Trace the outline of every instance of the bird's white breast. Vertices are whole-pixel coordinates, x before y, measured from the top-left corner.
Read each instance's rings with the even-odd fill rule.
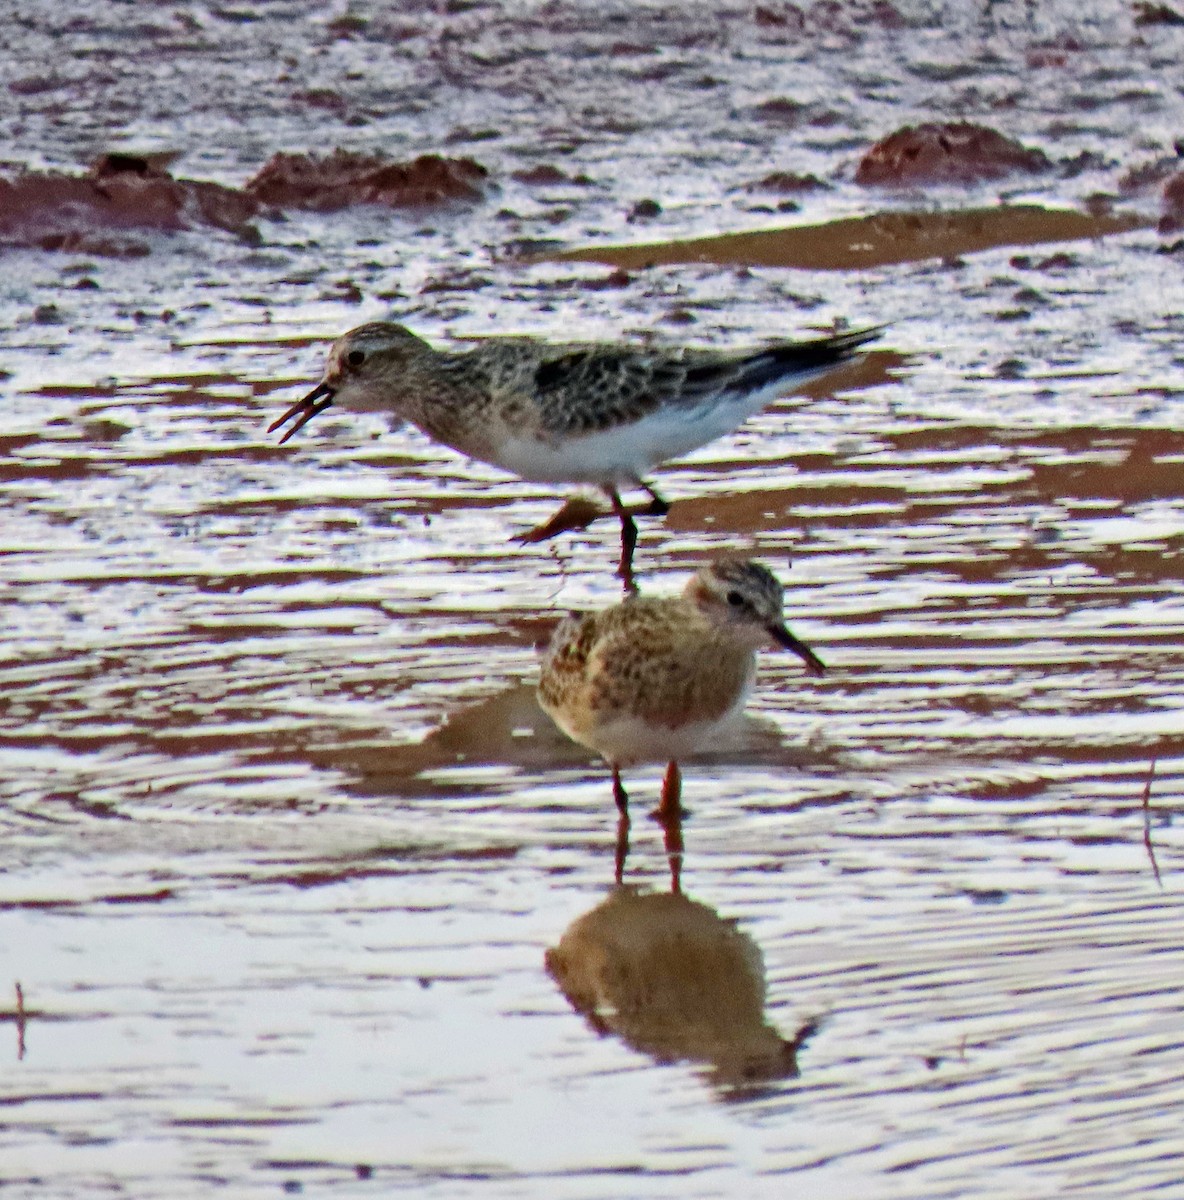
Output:
[[[714,743],[727,737],[742,719],[755,673],[751,670],[729,708],[714,719],[692,721],[676,726],[665,725],[624,712],[604,720],[588,722],[586,714],[567,713],[561,708],[544,707],[555,722],[573,740],[597,752],[609,762],[621,766],[642,763],[678,760],[712,750]]]
[[[693,409],[668,407],[649,414],[636,421],[596,432],[548,442],[529,436],[507,436],[499,442],[489,457],[494,463],[529,481],[616,484],[634,483],[659,464],[693,450],[737,428],[749,416],[786,391],[784,383],[758,392],[723,398],[719,402]]]

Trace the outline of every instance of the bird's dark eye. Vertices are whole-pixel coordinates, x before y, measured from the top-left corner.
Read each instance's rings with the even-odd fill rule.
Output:
[[[358,367],[365,361],[366,355],[364,351],[360,350],[352,350],[347,354],[346,359],[347,364],[352,367]]]
[[[745,605],[745,598],[739,591],[733,590],[727,593],[726,599],[728,604],[734,607],[739,607]]]

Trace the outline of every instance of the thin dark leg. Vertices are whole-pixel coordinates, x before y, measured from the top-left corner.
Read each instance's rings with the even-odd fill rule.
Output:
[[[629,837],[630,823],[627,817],[619,817],[617,827],[617,837],[615,849],[615,866],[614,879],[616,884],[622,884],[624,871],[628,854],[630,849],[630,841]]]
[[[617,838],[615,852],[615,883],[622,884],[625,865],[630,847],[629,839],[630,821],[628,813],[628,797],[621,780],[619,770],[614,764],[613,769],[613,793],[618,811]]]
[[[651,503],[642,515],[648,515],[664,517],[669,513],[670,503],[659,494],[654,487],[643,480],[637,481],[639,487],[650,495]]]
[[[614,799],[620,815],[627,823],[629,819],[628,810],[629,798],[621,780],[619,768],[613,764],[612,770],[613,788]]]
[[[681,869],[684,853],[682,832],[681,785],[681,774],[676,762],[671,761],[668,765],[663,784],[660,804],[656,816],[662,825],[664,833],[664,843],[669,863],[672,893],[681,893]]]
[[[547,521],[519,536],[517,540],[523,543],[535,543],[547,540],[561,533],[586,529],[595,521],[604,516],[616,515],[622,524],[622,558],[618,573],[626,583],[627,590],[636,590],[632,574],[632,558],[637,538],[637,531],[634,518],[638,516],[667,516],[671,506],[650,484],[638,479],[635,485],[649,494],[650,500],[646,505],[629,508],[624,505],[616,489],[604,486],[603,490],[612,504],[608,513],[584,496],[575,496],[568,500]]]
[[[621,522],[621,555],[617,573],[627,592],[635,592],[637,588],[633,575],[632,561],[638,535],[637,527],[631,511],[623,505],[618,491],[614,488],[605,488],[614,512]]]

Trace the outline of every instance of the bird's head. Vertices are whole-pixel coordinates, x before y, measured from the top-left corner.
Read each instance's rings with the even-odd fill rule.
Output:
[[[814,674],[821,674],[826,670],[820,659],[786,627],[783,615],[783,586],[764,565],[751,560],[720,557],[699,570],[687,584],[686,595],[706,617],[755,649],[771,645],[788,649],[797,654]]]
[[[330,349],[321,382],[268,427],[272,433],[294,418],[295,422],[285,433],[280,442],[284,443],[306,424],[334,403],[356,411],[390,410],[390,393],[414,362],[431,350],[427,343],[401,325],[387,322],[373,322],[354,328],[336,340]]]

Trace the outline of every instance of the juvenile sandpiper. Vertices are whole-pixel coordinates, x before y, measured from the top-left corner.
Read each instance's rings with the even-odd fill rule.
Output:
[[[637,515],[664,516],[670,506],[644,478],[655,466],[725,435],[772,401],[848,361],[860,347],[879,336],[880,329],[864,329],[801,342],[787,342],[737,354],[690,348],[649,349],[618,344],[550,344],[530,338],[492,338],[460,351],[440,351],[398,323],[374,322],[350,330],[332,345],[321,382],[268,427],[271,433],[293,420],[281,444],[330,406],[387,413],[409,422],[440,443],[533,482],[597,484],[622,524],[619,574],[628,592],[634,589],[632,566]],[[530,542],[586,525],[604,510],[572,504],[522,539]],[[621,500],[622,488],[638,488],[649,494],[649,503],[630,510]]]
[[[652,598],[634,594],[604,611],[570,615],[559,624],[544,657],[538,691],[540,705],[570,738],[602,755],[612,770],[614,798],[619,811],[618,872],[627,843],[628,797],[621,780],[621,767],[643,762],[668,763],[657,815],[669,831],[678,825],[681,783],[678,760],[711,744],[711,740],[741,717],[755,677],[755,650],[771,646],[793,650],[813,674],[823,674],[825,665],[783,622],[783,586],[765,566],[750,560],[719,558],[697,571],[679,597]]]

